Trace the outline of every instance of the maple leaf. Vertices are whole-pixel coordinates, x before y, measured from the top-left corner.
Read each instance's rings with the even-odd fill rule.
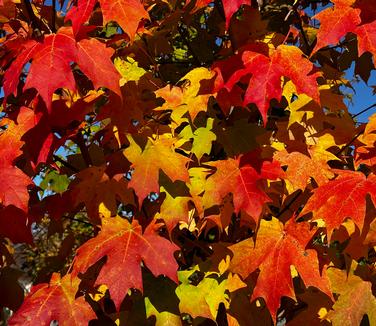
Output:
[[[102,219],[102,229],[96,237],[88,241],[77,250],[72,275],[74,276],[86,272],[89,267],[99,261],[102,257],[107,256],[107,261],[101,270],[95,284],[103,284],[108,287],[112,298],[118,310],[121,303],[130,288],[143,289],[141,270],[141,261],[145,264],[155,276],[163,274],[177,283],[177,273],[178,266],[173,255],[174,251],[178,250],[177,246],[156,233],[155,226],[151,225],[143,233],[140,225],[134,219],[131,224],[126,220],[119,217],[112,218],[108,217]],[[119,275],[124,275],[120,279]]]
[[[161,169],[172,181],[180,180],[185,182],[189,182],[189,175],[186,166],[190,159],[175,152],[173,147],[175,140],[171,138],[160,138],[156,140],[149,138],[143,151],[140,146],[134,141],[132,137],[129,137],[130,145],[124,152],[125,157],[132,163],[132,167],[134,170],[129,186],[135,190],[141,208],[143,200],[152,192],[159,193],[159,173]]]
[[[155,316],[156,322],[155,321],[155,326],[183,326],[180,315],[177,315],[172,313],[168,311],[164,311],[160,312],[153,306],[148,298],[145,298],[145,308],[147,317]]]
[[[362,144],[355,149],[355,164],[357,168],[360,164],[364,164],[373,168],[376,164],[376,152],[375,148],[376,136],[376,114],[373,114],[369,119],[369,121],[365,127],[364,132],[359,138],[359,140]]]
[[[320,21],[320,27],[317,34],[317,43],[312,53],[314,53],[321,48],[332,44],[336,44],[348,33],[355,33],[358,37],[358,55],[360,56],[367,51],[373,54],[374,58],[376,58],[376,38],[375,34],[376,28],[375,16],[362,18],[362,13],[372,10],[363,3],[360,8],[356,8],[356,0],[333,0],[334,7],[328,8],[317,14],[312,18]],[[370,22],[366,24],[361,24],[368,21]]]
[[[360,18],[361,16],[362,23],[367,24],[365,23],[369,23],[375,20],[376,18],[376,8],[369,1],[365,0],[356,0],[354,4],[354,2],[349,2],[350,4],[353,3],[355,7],[360,9],[361,11]]]
[[[372,292],[372,283],[364,280],[353,273],[357,264],[353,261],[350,269],[350,273],[336,268],[328,268],[327,273],[334,293],[339,294],[339,298],[334,304],[332,308],[325,317],[331,321],[335,325],[341,325],[345,326],[360,325],[364,315],[367,314],[370,325],[374,324],[376,321],[376,300]]]
[[[3,85],[5,98],[12,93],[16,94],[17,87],[19,83],[19,77],[25,65],[32,57],[38,44],[39,43],[33,40],[29,40],[21,45],[22,50],[12,63],[10,67],[6,71],[4,75],[4,80]]]
[[[53,273],[49,284],[44,283],[33,287],[19,310],[12,316],[8,322],[9,325],[36,325],[47,326],[54,320],[63,326],[79,325],[88,324],[90,320],[95,319],[95,314],[92,310],[89,304],[85,302],[84,297],[75,298],[79,286],[80,280],[76,278],[71,278],[70,273],[61,278],[59,273]]]
[[[22,107],[19,112],[16,123],[11,120],[4,120],[3,122],[7,125],[7,129],[0,136],[0,153],[2,158],[0,162],[0,177],[2,181],[0,185],[0,203],[5,206],[13,205],[25,211],[28,211],[28,204],[29,196],[27,186],[33,184],[32,180],[18,168],[13,165],[13,161],[22,154],[21,148],[25,142],[21,140],[24,133],[34,126],[34,113],[32,110]]]
[[[315,15],[313,18],[320,21],[320,27],[317,34],[317,42],[315,47],[311,53],[315,53],[318,49],[331,44],[337,44],[342,37],[346,35],[346,33],[354,31],[357,25],[361,24],[360,13],[360,9],[350,7],[356,0],[333,0],[334,6],[326,9]]]
[[[4,78],[4,88],[5,98],[16,90],[18,83],[18,79],[25,64],[32,59],[29,72],[23,89],[36,88],[46,104],[49,111],[51,110],[52,94],[59,88],[67,88],[73,91],[76,89],[76,83],[71,68],[71,63],[76,62],[87,76],[91,78],[96,87],[105,86],[109,87],[120,95],[120,89],[117,81],[119,76],[116,70],[112,64],[110,58],[113,51],[108,49],[97,40],[83,40],[77,43],[73,36],[71,28],[59,28],[58,33],[45,36],[42,43],[31,41],[20,56],[13,62],[11,66],[6,72]],[[101,73],[98,73],[98,68]]]
[[[115,1],[107,0],[99,0],[101,7],[104,23],[105,24],[111,21],[116,21],[126,34],[127,33],[131,40],[133,40],[137,31],[139,24],[142,19],[148,19],[149,17],[147,12],[142,4],[142,2],[138,0],[119,0]],[[97,0],[78,0],[77,6],[73,6],[67,14],[66,20],[72,20],[72,25],[75,35],[79,33],[81,26],[88,21],[94,8],[94,6]]]
[[[205,317],[219,324],[240,325],[272,325],[279,308],[278,324],[285,318],[287,324],[358,324],[367,319],[375,324],[375,301],[371,295],[376,282],[372,274],[372,248],[375,243],[376,155],[375,120],[358,126],[344,99],[355,81],[346,79],[346,70],[355,65],[355,73],[369,82],[376,57],[376,12],[371,0],[333,0],[327,7],[307,1],[295,1],[205,0],[170,1],[166,0],[73,0],[66,9],[61,0],[53,6],[45,1],[0,0],[0,16],[2,39],[0,50],[1,83],[5,95],[0,114],[0,282],[4,295],[0,295],[0,304],[15,311],[10,323],[48,325],[54,320],[63,325],[84,325],[118,318],[106,307],[108,298],[113,299],[118,311],[124,308],[119,323],[131,324],[181,325],[188,321],[199,325]],[[45,279],[50,268],[73,271],[64,277],[54,273],[50,283],[34,287],[19,311],[24,296],[18,282],[19,274],[11,266],[29,261],[28,250],[19,257],[21,246],[14,251],[11,242],[37,244],[42,269],[38,270],[38,279]],[[92,290],[93,285],[100,286],[91,298],[110,315],[96,317],[81,294]],[[348,274],[331,267],[328,281],[326,265],[342,266],[348,257],[363,261],[355,276],[353,266]],[[292,211],[304,213],[318,223],[288,221]],[[77,245],[79,249],[72,265],[67,265]],[[165,237],[164,232],[179,243],[179,248]],[[279,220],[262,216],[278,212]],[[123,219],[116,215],[120,209],[128,217]],[[96,267],[96,280],[88,279]],[[321,12],[312,19],[311,11]]]
[[[76,87],[75,81],[71,69],[70,63],[76,61],[76,50],[75,41],[72,36],[69,29],[60,29],[59,33],[49,35],[44,38],[43,43],[37,43],[33,49],[32,54],[26,58],[20,65],[21,70],[29,59],[33,59],[26,81],[24,88],[36,88],[46,104],[49,109],[50,107],[53,93],[59,88],[67,88],[74,91]]]
[[[12,205],[22,209],[22,210],[27,211],[28,207],[29,194],[28,193],[27,186],[33,184],[32,180],[18,168],[11,166],[5,166],[0,168],[0,178],[2,181],[0,187],[0,203],[5,206]]]
[[[7,207],[0,209],[0,235],[8,238],[14,243],[23,242],[27,243],[32,244],[33,240],[30,225],[28,225],[28,221],[27,216],[24,211],[20,209],[13,206],[7,206]]]
[[[354,31],[357,34],[358,38],[358,56],[361,56],[363,53],[368,52],[372,53],[375,63],[376,57],[376,21],[373,22],[368,24],[365,24],[357,27]]]
[[[184,83],[182,88],[175,86],[171,88],[169,85],[155,92],[156,96],[165,99],[165,103],[160,107],[154,110],[172,110],[171,117],[174,122],[178,125],[188,120],[183,117],[188,112],[193,122],[199,113],[207,110],[208,101],[211,95],[209,88],[205,84],[209,82],[214,76],[214,72],[202,67],[192,70],[183,77],[181,78],[179,82]]]
[[[280,162],[282,166],[287,166],[285,173],[284,180],[289,183],[287,187],[290,193],[291,193],[299,189],[304,190],[312,177],[316,181],[319,186],[326,183],[330,179],[334,177],[334,175],[327,163],[328,160],[339,160],[331,153],[316,147],[308,149],[310,156],[304,154],[297,151],[289,153],[286,151],[279,151],[273,157]]]
[[[295,266],[306,287],[313,286],[319,289],[330,297],[332,296],[327,278],[319,273],[319,264],[316,251],[311,249],[306,249],[309,242],[315,233],[306,222],[297,223],[292,219],[284,225],[275,218],[270,221],[261,220],[260,225],[256,238],[256,243],[251,239],[247,239],[229,247],[234,255],[230,263],[229,270],[233,272],[241,275],[243,279],[247,278],[251,273],[258,269],[260,270],[256,285],[253,291],[251,301],[261,296],[264,300],[275,323],[278,308],[280,305],[281,296],[285,296],[295,299],[291,274],[290,267]]]
[[[93,38],[89,39],[84,39],[77,43],[77,62],[81,70],[90,78],[93,83],[95,88],[106,87],[112,90],[120,96],[121,94],[119,83],[119,75],[110,59],[114,52],[113,49],[106,47],[106,45]]]
[[[178,307],[178,299],[175,293],[176,284],[167,278],[160,277],[156,278],[151,275],[151,273],[145,273],[143,276],[144,286],[145,310],[147,318],[155,315],[155,326],[183,326]]]
[[[234,13],[236,13],[243,4],[248,5],[250,5],[250,0],[222,0],[223,8],[225,16],[226,29],[228,29],[232,17]],[[197,0],[195,3],[195,7],[193,8],[193,12],[198,10],[209,5],[209,4],[213,2],[213,0]],[[189,3],[192,2],[191,0]]]
[[[0,166],[8,165],[12,165],[13,161],[22,154],[21,148],[24,144],[24,141],[21,139],[25,133],[31,129],[35,124],[35,115],[33,110],[23,107],[21,107],[17,116],[16,122],[10,119],[5,119],[1,120],[1,125],[5,127],[6,125],[6,130],[0,134],[0,149],[1,157]]]
[[[231,18],[232,17],[234,13],[236,13],[243,4],[250,5],[250,1],[248,0],[222,0],[224,11],[225,12],[226,28],[228,28],[230,24]]]
[[[176,290],[176,294],[180,300],[179,305],[180,312],[190,314],[194,318],[199,316],[209,318],[215,320],[220,303],[227,303],[228,295],[225,293],[226,289],[226,280],[219,283],[217,280],[210,278],[205,278],[196,286],[188,283],[179,285]]]
[[[77,36],[79,33],[82,27],[89,19],[93,10],[97,0],[78,0],[76,4],[76,6],[72,6],[68,12],[65,17],[65,21],[69,21],[69,19],[72,23],[72,29],[75,36]]]
[[[288,322],[288,326],[300,326],[305,324],[309,320],[311,325],[318,325],[329,326],[330,324],[325,320],[323,316],[330,308],[333,304],[332,300],[326,295],[320,291],[318,291],[314,288],[308,288],[302,293],[297,293],[297,298],[299,303],[305,305],[305,307],[293,317],[293,319]]]
[[[194,277],[195,272],[189,271],[182,271],[178,274],[181,284],[176,288],[175,292],[179,299],[179,309],[181,313],[187,313],[194,318],[199,317],[203,317],[215,320],[221,303],[228,309],[230,298],[228,292],[234,292],[241,288],[246,287],[245,283],[241,281],[239,277],[230,273],[229,273],[225,279],[222,274],[225,272],[228,267],[229,259],[226,259],[226,261],[219,264],[219,273],[215,273],[207,272],[204,278],[197,284],[192,284],[190,277]],[[219,280],[215,278],[220,277]]]
[[[1,23],[4,23],[10,20],[11,19],[15,18],[16,14],[16,7],[15,3],[11,0],[1,0],[0,5],[1,6],[0,11],[0,19]]]
[[[323,107],[330,109],[330,112],[337,112],[341,110],[347,111],[347,107],[343,104],[343,96],[333,92],[330,85],[321,85],[319,88],[321,106],[305,94],[301,94],[296,98],[297,93],[296,88],[292,82],[288,81],[284,86],[283,91],[283,95],[286,99],[288,103],[288,109],[290,112],[288,128],[292,129],[293,124],[299,124],[308,128],[312,125],[316,129],[324,128],[322,120],[327,118],[329,114],[325,115],[323,111]]]
[[[134,204],[134,196],[132,190],[128,188],[127,183],[122,174],[116,175],[111,178],[105,173],[105,167],[90,167],[82,171],[76,175],[77,181],[70,184],[70,195],[75,207],[80,203],[85,203],[89,216],[95,220],[99,217],[99,209],[101,205],[104,205],[106,210],[109,211],[111,216],[116,215],[118,206],[117,203],[117,199],[122,202],[128,204]]]
[[[188,217],[189,209],[188,205],[191,198],[187,196],[183,196],[179,194],[175,194],[173,193],[171,194],[163,187],[160,188],[161,193],[165,193],[166,196],[161,205],[160,210],[155,216],[154,219],[163,219],[169,232],[171,232],[174,227],[181,221],[184,222],[188,222]]]
[[[280,45],[276,50],[272,51],[270,56],[260,53],[246,50],[229,59],[214,65],[214,69],[217,73],[216,90],[225,88],[229,91],[245,76],[252,75],[245,92],[243,104],[245,106],[251,103],[255,103],[259,109],[265,125],[267,120],[267,114],[270,100],[274,98],[280,101],[282,96],[281,76],[287,76],[295,85],[298,93],[305,93],[318,103],[320,103],[318,87],[316,79],[319,75],[318,73],[312,73],[313,64],[304,57],[302,51],[293,46]],[[231,73],[227,70],[231,69]]]
[[[205,191],[203,198],[203,203],[205,208],[210,208],[211,206],[221,204],[224,197],[231,193],[233,194],[233,199],[236,214],[242,210],[258,221],[261,214],[263,205],[267,202],[271,201],[269,197],[265,194],[261,180],[266,179],[275,180],[280,177],[283,173],[278,162],[259,159],[257,152],[251,152],[236,159],[230,159],[205,163],[208,165],[216,168],[216,172],[208,177],[204,187]]]
[[[366,210],[366,195],[370,194],[372,200],[376,205],[376,176],[372,174],[366,178],[363,173],[350,171],[335,171],[340,175],[335,179],[315,189],[313,195],[309,199],[304,208],[302,214],[312,212],[314,220],[324,219],[329,240],[334,229],[339,228],[346,218],[351,218],[361,231],[363,227]]]
[[[193,139],[192,147],[191,152],[195,154],[199,162],[200,162],[204,154],[210,155],[211,150],[212,146],[212,142],[216,140],[216,134],[211,131],[213,128],[213,124],[214,120],[210,118],[206,122],[206,127],[202,127],[198,128],[193,132],[190,125],[186,126],[179,135],[185,141]]]

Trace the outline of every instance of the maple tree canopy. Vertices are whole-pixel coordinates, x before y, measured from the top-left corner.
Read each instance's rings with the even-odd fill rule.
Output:
[[[374,1],[355,0],[0,0],[1,52],[0,175],[0,325],[155,325],[159,326],[208,325],[331,325],[338,326],[376,325],[376,113],[371,115],[376,103],[368,107],[354,101],[357,115],[348,111],[355,85],[360,79],[372,92],[372,75],[376,61],[376,7]],[[368,123],[359,121],[359,115],[368,112]]]

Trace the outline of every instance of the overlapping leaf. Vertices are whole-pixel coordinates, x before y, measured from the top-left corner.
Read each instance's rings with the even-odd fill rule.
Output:
[[[67,8],[60,2],[0,0],[1,42],[0,61],[5,99],[0,110],[0,279],[5,291],[0,301],[0,308],[17,309],[23,296],[17,283],[18,273],[9,274],[15,264],[21,267],[38,266],[30,272],[39,279],[46,279],[46,271],[69,271],[65,277],[54,273],[50,283],[34,287],[22,306],[10,320],[10,324],[73,325],[116,323],[134,325],[171,325],[216,323],[233,325],[310,324],[356,325],[367,320],[375,324],[373,259],[375,239],[375,118],[364,127],[359,118],[349,114],[345,101],[352,83],[347,70],[355,63],[355,72],[371,83],[375,54],[375,8],[370,0],[305,1],[230,1],[106,0],[72,1]],[[352,265],[348,274],[344,270],[349,257],[360,260],[357,277]],[[294,212],[299,213],[299,222],[287,219]],[[41,244],[48,247],[47,255],[38,249]],[[51,255],[50,244],[58,251],[58,256]],[[311,12],[317,9],[320,13],[312,19]],[[32,257],[20,258],[30,250]],[[78,249],[72,265],[70,259]],[[85,295],[97,288],[98,293]]]
[[[182,88],[178,87],[173,87],[167,86],[155,92],[156,96],[163,98],[165,102],[158,110],[173,110],[171,117],[174,122],[179,125],[186,120],[185,115],[188,112],[193,122],[198,114],[203,111],[207,111],[208,101],[211,95],[210,90],[205,87],[214,76],[213,72],[205,68],[201,67],[192,70],[179,80],[185,83]]]
[[[209,176],[204,186],[205,192],[203,196],[203,204],[205,208],[209,208],[214,205],[220,205],[224,197],[232,192],[235,212],[239,212],[243,210],[258,221],[264,204],[271,200],[266,194],[262,180],[268,179],[275,180],[280,177],[283,173],[278,162],[275,161],[261,160],[256,152],[251,152],[237,159],[229,159],[221,161],[209,162],[206,164],[216,168],[216,170],[213,175]]]
[[[358,52],[359,56],[368,51],[373,54],[374,58],[376,57],[375,19],[376,17],[371,14],[365,19],[364,15],[367,11],[371,11],[372,6],[363,2],[359,8],[357,8],[358,3],[354,0],[332,0],[334,6],[326,9],[314,16],[313,18],[320,21],[320,27],[317,34],[317,42],[313,52],[314,52],[328,45],[336,44],[348,33],[355,33],[358,37]]]
[[[87,40],[83,40],[77,43],[70,28],[61,28],[57,33],[46,36],[42,42],[31,41],[27,43],[25,48],[21,54],[12,64],[5,74],[4,89],[5,97],[16,91],[20,75],[26,63],[32,59],[32,60],[24,88],[35,88],[43,99],[49,109],[51,109],[52,95],[59,88],[67,88],[71,90],[76,90],[76,84],[71,67],[72,62],[78,63],[83,72],[91,78],[95,87],[107,87],[120,94],[118,80],[119,76],[110,59],[113,51],[107,48],[101,43],[95,39]]]
[[[376,204],[376,176],[372,174],[366,178],[363,173],[350,171],[338,171],[339,175],[336,179],[325,184],[314,190],[313,196],[309,199],[301,214],[312,212],[314,220],[323,219],[325,222],[328,238],[330,238],[333,230],[339,228],[346,218],[351,218],[361,231],[362,230],[366,211],[366,195],[370,194],[372,201]]]
[[[122,29],[128,34],[131,39],[134,39],[138,27],[141,20],[149,18],[148,14],[140,0],[121,0],[117,1],[105,0],[99,0],[102,12],[104,23],[107,23],[113,21],[117,22]],[[77,6],[73,6],[66,16],[66,20],[71,20],[73,29],[75,34],[78,34],[82,25],[88,21],[95,6],[97,0],[78,0]]]
[[[303,54],[297,47],[281,45],[268,56],[263,53],[245,49],[239,54],[214,66],[215,71],[218,73],[217,82],[217,89],[226,88],[229,92],[243,77],[251,75],[246,92],[245,92],[243,104],[255,103],[257,105],[265,124],[267,119],[267,115],[270,100],[274,98],[280,101],[282,96],[281,77],[286,75],[295,85],[298,93],[305,93],[318,103],[320,102],[317,81],[318,74],[313,72],[313,64],[303,56]]]
[[[96,283],[106,285],[109,289],[111,296],[118,310],[121,303],[130,288],[142,289],[141,261],[152,271],[155,276],[162,274],[177,282],[177,270],[178,266],[173,255],[178,248],[174,244],[158,235],[152,225],[147,228],[143,233],[140,225],[134,220],[131,224],[126,220],[119,217],[111,218],[109,217],[102,219],[102,230],[96,237],[88,241],[78,249],[73,271],[74,276],[86,272],[89,267],[94,264],[102,258],[107,256],[107,260],[99,274]],[[123,278],[118,276],[123,274]]]
[[[0,165],[0,177],[2,181],[0,185],[0,203],[5,206],[13,205],[25,211],[27,211],[29,197],[27,186],[31,185],[32,181],[29,176],[13,165],[13,161],[22,154],[21,148],[24,143],[21,139],[24,133],[34,126],[34,113],[31,109],[21,108],[17,118],[17,124],[10,120],[2,122],[8,127],[0,136],[0,152],[1,156]]]
[[[129,186],[135,190],[140,206],[141,206],[144,199],[152,192],[159,193],[159,182],[158,184],[160,169],[173,181],[180,180],[186,182],[189,180],[188,169],[187,171],[186,165],[190,160],[190,159],[174,151],[174,139],[168,138],[164,139],[162,138],[155,140],[149,139],[143,151],[140,146],[131,138],[129,138],[131,144],[124,152],[124,154],[131,163],[134,170]]]
[[[339,297],[326,317],[331,321],[333,325],[344,325],[342,326],[360,325],[364,315],[367,314],[370,325],[376,322],[376,300],[372,292],[371,286],[371,282],[363,280],[353,272],[356,266],[356,265],[353,261],[349,275],[344,271],[334,268],[328,268],[328,275],[334,293],[339,294]]]
[[[291,193],[299,189],[304,190],[305,188],[312,178],[316,181],[318,185],[322,185],[335,176],[326,162],[330,160],[337,160],[336,156],[328,152],[321,150],[318,148],[313,148],[309,151],[310,157],[297,151],[289,153],[286,151],[277,152],[274,157],[280,162],[282,166],[287,166],[287,167],[284,179],[288,184],[287,186]]]
[[[134,204],[134,196],[131,189],[127,188],[127,182],[123,175],[117,175],[111,178],[105,173],[105,167],[91,167],[77,174],[77,181],[71,184],[70,191],[70,195],[75,207],[80,203],[85,203],[89,217],[97,220],[99,209],[103,204],[106,210],[113,216],[117,214],[117,200],[126,204]]]
[[[49,284],[44,283],[33,287],[19,310],[12,317],[9,321],[9,325],[33,325],[37,324],[43,326],[49,326],[51,322],[56,321],[63,326],[81,325],[88,324],[90,320],[95,319],[95,315],[88,303],[86,303],[83,297],[75,298],[77,293],[80,280],[76,278],[71,278],[71,275],[69,274],[61,278],[59,273],[53,273]]]
[[[310,229],[309,223],[296,223],[291,219],[285,226],[274,218],[270,221],[261,220],[260,224],[260,228],[257,233],[256,242],[251,239],[244,240],[236,244],[229,247],[234,255],[230,264],[230,270],[241,275],[245,279],[253,272],[259,269],[260,273],[257,279],[257,283],[252,295],[252,300],[262,296],[275,322],[276,315],[282,296],[286,296],[295,299],[290,268],[294,266],[307,287],[314,286],[331,297],[330,286],[325,274],[320,275],[319,268],[319,264],[316,251],[306,248],[315,231]]]

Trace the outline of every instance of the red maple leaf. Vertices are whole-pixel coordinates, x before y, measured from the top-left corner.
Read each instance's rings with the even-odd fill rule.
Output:
[[[71,278],[70,273],[61,278],[59,273],[53,273],[49,284],[45,283],[33,287],[20,308],[11,318],[8,323],[10,326],[15,325],[32,325],[49,326],[52,321],[57,321],[61,326],[83,325],[87,325],[91,319],[95,319],[95,315],[90,306],[85,300],[83,296],[75,298],[79,286],[80,280],[76,278]]]
[[[101,7],[103,18],[105,24],[111,21],[116,21],[126,34],[127,33],[131,40],[133,40],[137,31],[139,24],[142,19],[148,19],[149,15],[142,4],[141,0],[120,0],[116,1],[108,0],[99,0]],[[88,21],[95,6],[97,0],[78,0],[77,6],[73,6],[67,14],[66,20],[72,20],[72,27],[75,35],[78,34],[82,25]]]
[[[5,97],[16,91],[20,75],[26,63],[32,59],[29,72],[26,79],[24,89],[35,88],[43,99],[46,104],[49,111],[51,110],[52,95],[59,88],[67,88],[74,91],[76,88],[76,83],[72,72],[71,63],[76,62],[80,68],[92,81],[96,88],[103,86],[111,89],[118,94],[121,95],[118,81],[119,75],[112,63],[110,59],[113,51],[97,40],[93,39],[76,42],[70,28],[63,27],[55,34],[50,34],[43,38],[43,42],[30,41],[26,43],[24,51],[20,55],[12,64],[5,74],[4,79],[4,89]]]
[[[258,157],[257,152],[252,152],[235,159],[230,159],[205,163],[216,168],[215,173],[208,177],[205,186],[205,192],[203,198],[203,203],[206,209],[214,205],[220,205],[223,199],[230,193],[232,193],[236,213],[242,210],[254,218],[256,222],[258,221],[265,203],[271,200],[266,194],[262,180],[268,179],[275,180],[283,175],[283,173],[278,162],[274,161],[262,160]]]
[[[256,243],[251,239],[245,240],[231,246],[229,248],[234,254],[230,264],[230,270],[241,275],[245,279],[253,272],[259,269],[260,273],[257,278],[257,282],[252,294],[251,301],[262,296],[270,312],[274,322],[276,322],[276,316],[282,296],[286,296],[295,299],[290,267],[294,266],[302,279],[306,287],[310,286],[314,286],[319,289],[330,297],[332,297],[328,280],[325,275],[320,275],[319,268],[319,264],[316,251],[311,249],[306,249],[306,247],[316,231],[310,230],[310,226],[307,222],[297,223],[292,219],[284,225],[274,218],[270,221],[261,220],[260,225],[256,238]]]
[[[267,114],[270,100],[274,98],[280,101],[282,96],[281,76],[289,77],[295,85],[298,93],[304,93],[310,96],[318,103],[320,103],[318,87],[316,79],[319,75],[318,73],[312,73],[313,65],[303,54],[297,47],[291,46],[281,45],[268,56],[264,53],[254,52],[256,47],[252,46],[253,50],[245,50],[229,59],[219,63],[213,67],[218,74],[216,87],[217,91],[225,87],[230,92],[237,83],[245,78],[251,77],[248,82],[248,86],[245,92],[243,103],[244,107],[250,103],[255,103],[261,114],[265,125],[267,120]]]
[[[102,219],[102,230],[96,237],[88,241],[77,250],[73,272],[74,276],[80,273],[84,273],[89,267],[101,259],[102,257],[107,256],[107,261],[102,268],[96,281],[96,284],[105,284],[108,288],[118,310],[121,303],[130,288],[143,289],[141,270],[141,264],[142,260],[155,276],[164,274],[177,283],[177,270],[178,266],[174,258],[173,254],[178,248],[176,245],[158,235],[153,225],[149,226],[143,234],[140,225],[134,220],[131,224],[127,220],[119,217]],[[124,275],[120,279],[119,275]]]
[[[335,179],[315,189],[313,196],[309,199],[301,214],[312,212],[314,219],[323,219],[325,222],[329,240],[334,229],[339,228],[346,218],[351,218],[361,231],[362,230],[366,211],[366,195],[370,194],[372,200],[376,205],[376,176],[372,174],[366,178],[363,173],[350,171],[337,171],[340,175]]]
[[[29,196],[27,186],[33,183],[29,176],[24,173],[18,168],[13,165],[15,159],[22,154],[21,148],[24,143],[21,139],[24,133],[34,126],[34,113],[32,110],[25,108],[21,108],[17,117],[17,121],[16,123],[11,120],[4,120],[3,122],[8,128],[0,136],[0,153],[1,157],[0,164],[0,177],[2,181],[0,185],[0,203],[5,206],[13,205],[27,212]]]

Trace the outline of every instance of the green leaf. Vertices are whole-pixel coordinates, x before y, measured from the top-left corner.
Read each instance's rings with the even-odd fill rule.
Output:
[[[62,175],[58,174],[54,169],[46,174],[40,185],[40,187],[44,190],[50,190],[56,193],[62,193],[67,190],[68,186],[70,182],[69,178],[65,175]]]

